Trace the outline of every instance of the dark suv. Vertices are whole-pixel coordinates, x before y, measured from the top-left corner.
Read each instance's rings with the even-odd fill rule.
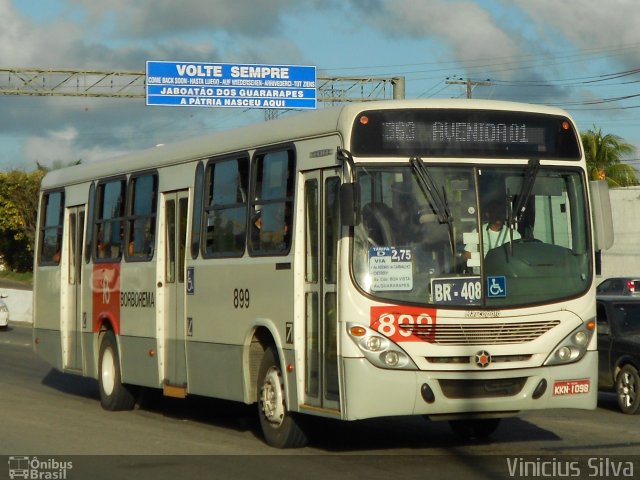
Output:
[[[620,295],[614,296],[597,295],[598,348],[599,354],[599,390],[615,391],[620,409],[626,414],[634,414],[640,412],[640,378],[639,374],[640,366],[640,297],[633,297]]]
[[[617,277],[615,278],[609,278],[603,281],[598,285],[596,290],[597,294],[612,295],[621,295],[640,294],[640,278],[632,277]]]

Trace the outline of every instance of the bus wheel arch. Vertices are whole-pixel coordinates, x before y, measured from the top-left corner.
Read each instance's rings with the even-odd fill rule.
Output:
[[[260,326],[253,331],[248,341],[248,346],[246,350],[247,357],[245,377],[246,393],[245,399],[247,404],[258,402],[257,378],[262,360],[267,349],[272,346],[275,348],[276,343],[272,334],[268,328],[264,326]]]
[[[119,410],[128,410],[134,408],[136,401],[136,395],[133,387],[126,385],[122,382],[118,345],[114,331],[105,327],[99,337],[98,370],[98,381],[101,406],[106,410],[114,411]]]
[[[305,446],[308,440],[306,434],[301,425],[302,420],[298,414],[292,412],[288,409],[285,390],[282,365],[275,345],[271,345],[264,351],[257,377],[257,407],[260,425],[266,442],[270,445],[277,448],[296,448]]]

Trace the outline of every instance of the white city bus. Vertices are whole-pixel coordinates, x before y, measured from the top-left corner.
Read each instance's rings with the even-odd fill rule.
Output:
[[[578,131],[566,112],[546,107],[491,101],[403,101],[345,105],[145,150],[105,162],[80,165],[48,173],[42,184],[34,273],[34,344],[36,352],[58,369],[98,379],[102,407],[109,410],[133,408],[140,387],[160,388],[168,396],[200,395],[256,404],[266,442],[277,447],[302,446],[307,441],[304,414],[347,420],[410,414],[448,420],[458,434],[474,437],[491,435],[501,418],[523,410],[555,408],[595,409],[597,398],[593,220],[602,219],[590,205],[590,191]],[[495,212],[503,225],[503,239],[493,243],[482,231]]]

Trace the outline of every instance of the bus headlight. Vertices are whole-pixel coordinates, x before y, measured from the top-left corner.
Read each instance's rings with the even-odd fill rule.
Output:
[[[374,330],[355,323],[348,323],[347,328],[350,337],[367,359],[371,363],[379,368],[394,369],[417,370],[417,366],[401,348],[384,336]]]
[[[382,361],[388,366],[391,367],[395,367],[399,364],[401,359],[399,354],[395,351],[386,351],[388,352],[384,352],[381,356]]]
[[[575,362],[581,359],[585,354],[594,332],[595,328],[595,320],[590,320],[575,330],[562,341],[553,351],[543,364],[547,366],[565,364]]]
[[[362,339],[363,347],[372,352],[377,352],[385,349],[389,341],[384,341],[387,340],[377,336],[369,336]]]

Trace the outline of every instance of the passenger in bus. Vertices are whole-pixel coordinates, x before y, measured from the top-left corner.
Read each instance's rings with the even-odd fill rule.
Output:
[[[262,218],[261,211],[257,210],[253,216],[251,222],[251,233],[250,231],[251,244],[254,249],[260,249],[260,234],[262,227]]]
[[[483,253],[484,257],[490,249],[499,247],[508,242],[522,238],[516,228],[511,231],[505,221],[503,210],[499,205],[493,204],[488,209],[488,221],[482,225]],[[477,244],[467,244],[464,248],[463,258],[466,260],[471,259],[473,251],[478,251]]]
[[[282,214],[278,215],[276,211],[271,209],[266,213],[271,213],[266,217],[267,227],[265,223],[264,213],[259,209],[252,218],[251,225],[251,242],[253,250],[278,251],[284,252],[289,248],[290,242],[290,235],[289,226],[287,221]]]
[[[107,253],[109,249],[108,245],[101,241],[98,241],[97,248],[97,254],[98,258],[106,258],[108,257],[108,253]]]
[[[134,256],[151,258],[153,256],[154,244],[154,238],[150,221],[147,221],[144,225],[141,233],[139,229],[133,231],[133,237],[128,245],[128,254],[130,257]]]

